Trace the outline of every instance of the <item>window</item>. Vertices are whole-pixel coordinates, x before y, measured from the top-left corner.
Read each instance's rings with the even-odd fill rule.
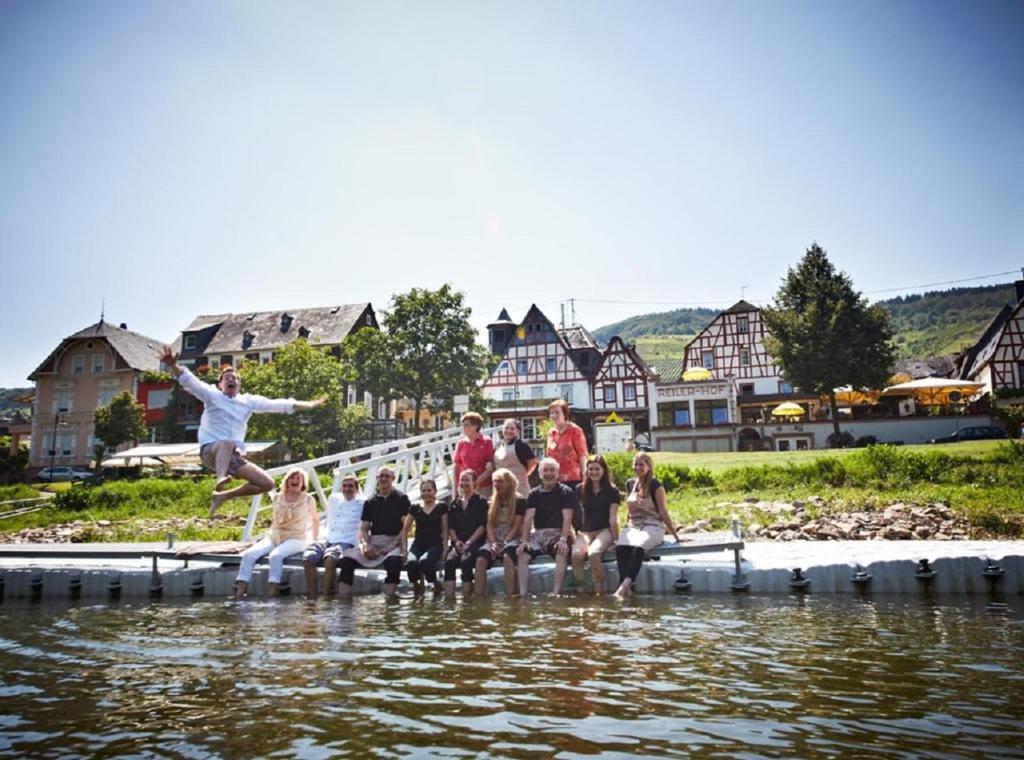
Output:
[[[607,403],[614,403],[617,401],[617,397],[616,390],[615,386],[605,386],[603,390],[604,401]]]
[[[233,360],[231,355],[221,355],[220,358],[220,364],[225,365],[232,365]]]
[[[536,418],[524,418],[522,421],[522,428],[521,433],[524,440],[531,440],[537,438],[537,431]]]
[[[671,404],[658,406],[658,427],[678,427],[690,425],[690,412],[688,402],[679,402]]]
[[[716,399],[714,400],[698,400],[694,402],[694,407],[695,425],[701,427],[728,423],[728,402],[724,399]]]
[[[510,389],[505,389],[507,390],[502,390],[502,401],[509,402],[514,400],[514,390]]]
[[[52,429],[50,429],[47,442],[47,446],[53,445],[54,449],[46,449],[49,454],[63,457],[72,456],[74,452],[75,436],[74,430],[62,429],[58,430],[55,437]]]
[[[546,360],[546,373],[555,373],[557,369],[557,362],[556,358],[552,357],[548,357]]]
[[[506,360],[502,360],[498,365],[496,371],[499,372],[506,372],[510,371],[510,363]]]
[[[81,355],[77,355],[73,357],[73,375],[80,375],[84,374],[85,368],[85,357]]]
[[[259,353],[247,353],[245,356],[245,360],[259,363],[260,357]]]
[[[189,334],[184,336],[184,341],[183,345],[185,350],[192,350],[196,348],[197,342],[197,336],[194,334]]]
[[[171,389],[154,389],[149,391],[147,398],[147,409],[161,409],[167,406],[170,397]]]
[[[778,385],[780,394],[789,394],[793,393],[793,387],[791,383],[784,381],[779,381]]]
[[[571,404],[573,403],[573,388],[571,384],[564,384],[560,386],[560,397],[568,403]]]
[[[527,375],[527,360],[523,359],[519,359],[517,362],[517,374],[522,375]]]
[[[1017,366],[1018,370],[1018,387],[1024,389],[1024,362],[1019,362]]]
[[[70,387],[59,387],[55,389],[54,404],[54,413],[71,412],[72,390]]]
[[[750,367],[750,354],[749,349],[745,349],[740,349],[739,358],[739,363],[741,367]]]
[[[107,406],[113,398],[118,393],[119,389],[117,385],[101,385],[97,394],[97,406]]]
[[[745,315],[737,316],[737,334],[745,334],[749,333],[749,317]]]
[[[754,395],[755,389],[754,384],[750,383],[746,383],[739,386],[739,392],[740,396],[745,396]]]
[[[94,354],[92,357],[92,374],[102,374],[105,370],[105,360],[103,354]]]
[[[714,368],[714,352],[711,350],[706,350],[702,352],[702,363],[704,368],[710,370]]]
[[[530,395],[531,399],[543,399],[543,386],[532,386],[530,390]]]
[[[632,384],[627,384],[623,386],[623,392],[624,401],[630,402],[636,400],[636,386]]]

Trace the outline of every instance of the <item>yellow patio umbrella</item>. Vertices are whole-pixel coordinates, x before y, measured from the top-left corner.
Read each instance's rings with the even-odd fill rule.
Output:
[[[713,375],[709,370],[703,367],[691,367],[683,372],[682,376],[682,380],[686,382],[703,381],[712,379]]]
[[[877,403],[880,394],[878,391],[854,389],[850,386],[844,386],[834,389],[834,392],[837,405],[842,406],[850,406]]]
[[[797,417],[805,415],[806,411],[800,405],[793,402],[783,402],[771,411],[771,415],[777,417]]]
[[[983,383],[951,378],[945,378],[928,377],[886,387],[882,392],[881,396],[913,396],[920,405],[942,405],[950,403],[949,394],[954,391],[958,392],[963,400],[970,399],[983,387]]]

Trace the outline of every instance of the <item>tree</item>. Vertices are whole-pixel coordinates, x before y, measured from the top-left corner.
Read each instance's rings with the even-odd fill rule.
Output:
[[[107,451],[115,450],[121,444],[138,439],[146,435],[143,406],[135,400],[129,392],[123,391],[113,397],[109,403],[96,409],[94,416],[94,436],[97,442],[94,452],[98,468]]]
[[[368,416],[362,406],[344,407],[345,368],[325,349],[311,346],[301,337],[276,351],[273,361],[266,364],[244,361],[239,369],[244,391],[274,398],[293,398],[304,401],[326,396],[326,403],[315,409],[290,415],[258,414],[249,419],[248,434],[251,439],[276,440],[298,459],[308,459],[349,448]]]
[[[23,472],[28,463],[29,457],[29,449],[22,443],[14,454],[10,450],[11,441],[9,436],[0,436],[0,474],[2,482],[20,481]]]
[[[771,307],[763,309],[763,318],[768,335],[765,342],[768,351],[780,368],[783,377],[795,387],[830,397],[835,438],[840,436],[834,388],[848,384],[855,388],[880,388],[885,386],[894,364],[893,333],[887,311],[879,305],[869,306],[866,299],[854,289],[850,278],[844,273],[836,271],[823,249],[815,243],[807,251],[797,267],[789,269]]]
[[[472,310],[465,305],[462,293],[445,284],[437,291],[415,288],[407,293],[394,296],[390,308],[383,316],[383,331],[362,330],[347,339],[343,347],[344,356],[353,373],[350,377],[376,396],[389,400],[400,397],[408,398],[414,406],[413,430],[418,433],[421,409],[425,406],[432,411],[451,410],[454,395],[473,394],[477,383],[486,371],[489,353],[475,342],[475,331],[468,321]]]

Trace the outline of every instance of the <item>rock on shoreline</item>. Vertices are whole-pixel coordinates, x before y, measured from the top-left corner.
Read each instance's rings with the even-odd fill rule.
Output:
[[[819,497],[812,497],[809,501],[779,502],[756,501],[734,506],[741,517],[745,514],[750,518],[744,521],[744,535],[749,539],[785,541],[808,540],[960,540],[970,538],[970,527],[966,519],[958,515],[946,504],[939,502],[922,505],[894,503],[878,511],[837,512],[813,517],[807,508],[809,503],[816,508],[825,507],[825,501]],[[709,529],[710,521],[702,520],[682,528],[682,532],[695,532]],[[763,524],[761,515],[767,518]]]

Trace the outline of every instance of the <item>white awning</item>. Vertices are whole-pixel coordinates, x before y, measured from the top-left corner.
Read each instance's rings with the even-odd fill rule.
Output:
[[[200,445],[196,443],[181,443],[177,444],[145,444],[112,454],[102,462],[102,466],[116,467],[121,466],[155,466],[177,464],[200,463]],[[276,441],[246,442],[246,454],[258,454],[275,445]]]

